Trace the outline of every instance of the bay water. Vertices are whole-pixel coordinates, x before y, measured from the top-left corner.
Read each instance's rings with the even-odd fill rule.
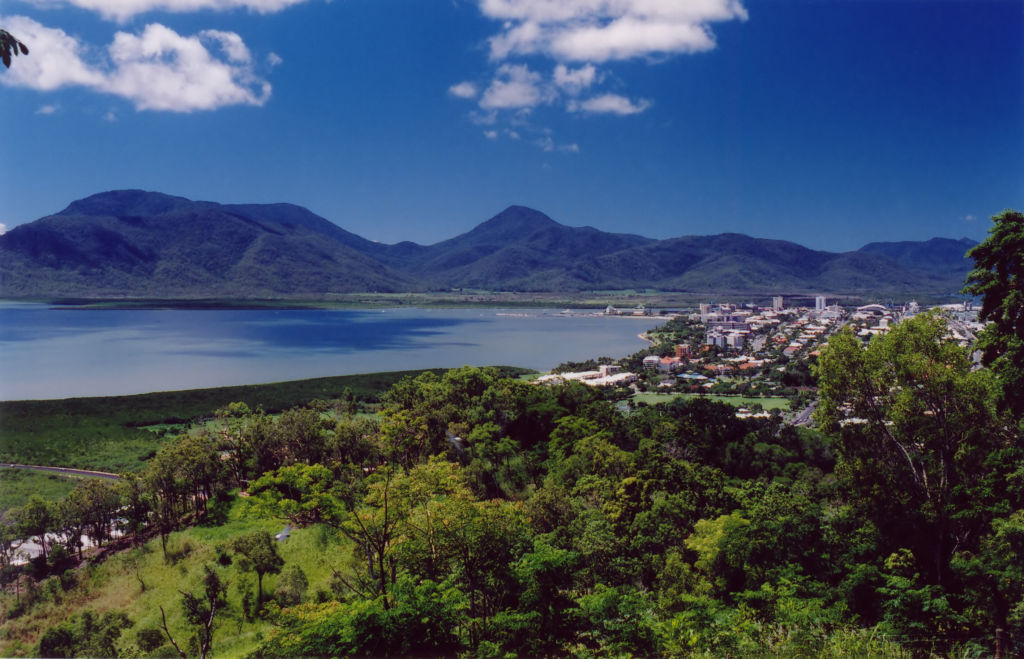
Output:
[[[565,313],[549,309],[446,309],[426,308],[298,310],[292,309],[70,309],[30,303],[0,302],[0,400],[40,399],[127,394],[269,382],[360,373],[469,365],[509,365],[547,370],[564,361],[577,361],[601,356],[622,357],[646,346],[636,335],[661,323],[658,318],[609,317],[586,311]]]

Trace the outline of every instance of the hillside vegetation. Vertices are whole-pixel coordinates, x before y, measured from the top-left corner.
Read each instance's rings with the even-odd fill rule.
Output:
[[[216,410],[234,402],[244,403],[252,409],[274,413],[317,399],[325,400],[338,399],[347,394],[358,400],[371,403],[401,378],[423,371],[398,371],[381,373],[319,378],[278,383],[152,393],[130,396],[28,401],[0,401],[0,462],[81,468],[118,473],[139,471],[166,439],[189,426],[192,422],[213,416]]]
[[[4,597],[3,654],[117,654],[121,656],[167,656],[176,642],[188,655],[251,656],[594,654],[890,656],[990,652],[996,626],[1008,631],[1003,644],[1020,639],[1024,576],[1018,544],[1024,496],[1015,475],[1024,450],[995,406],[997,389],[988,370],[972,371],[966,351],[943,339],[944,320],[922,314],[865,350],[848,331],[833,338],[821,357],[822,420],[835,434],[786,427],[779,417],[738,419],[732,407],[704,399],[680,400],[623,414],[598,391],[575,383],[545,388],[475,367],[405,378],[383,396],[376,417],[330,414],[305,405],[272,417],[235,403],[222,410],[220,429],[195,431],[166,443],[137,477],[116,484],[86,483],[55,508],[37,500],[12,513],[16,530],[37,535],[44,526],[71,539],[79,527],[114,555],[67,573],[78,557],[78,545],[57,542]],[[845,406],[877,398],[845,374],[863,372],[886,350],[915,365],[898,377],[912,397],[886,403],[878,424],[832,426]],[[937,413],[905,426],[903,413],[916,401],[928,406],[939,391],[953,392]],[[125,537],[117,541],[103,529],[115,515],[124,518]],[[896,443],[913,451],[910,469],[881,432],[893,432]],[[287,524],[292,536],[278,543],[269,537]]]

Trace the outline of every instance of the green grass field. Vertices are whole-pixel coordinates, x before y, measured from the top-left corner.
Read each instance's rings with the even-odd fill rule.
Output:
[[[0,522],[2,522],[8,510],[24,505],[32,494],[37,494],[50,501],[57,501],[68,495],[81,481],[80,477],[66,476],[23,469],[6,469],[0,469]]]
[[[681,394],[640,393],[633,396],[632,400],[650,405],[667,402],[679,398],[689,399],[700,397],[717,402],[721,402],[738,407],[748,407],[754,404],[759,404],[766,410],[777,410],[789,411],[790,403],[788,399],[780,397],[752,397],[715,395]]]
[[[423,371],[391,372],[331,377],[277,383],[155,393],[127,396],[35,401],[0,401],[0,462],[61,466],[116,472],[138,471],[162,444],[168,431],[177,432],[192,420],[209,415],[231,402],[243,401],[253,409],[261,407],[268,412],[276,412],[317,399],[331,400],[340,397],[347,387],[361,400],[373,400],[400,379]],[[504,367],[506,374],[514,377],[525,370]]]

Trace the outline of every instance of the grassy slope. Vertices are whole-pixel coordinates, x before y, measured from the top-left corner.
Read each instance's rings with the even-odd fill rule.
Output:
[[[241,614],[239,585],[248,578],[255,585],[255,575],[240,572],[236,561],[225,567],[216,563],[218,549],[227,546],[233,538],[255,529],[264,529],[273,534],[281,530],[283,523],[259,519],[248,511],[249,506],[243,499],[233,504],[224,525],[194,527],[172,534],[168,542],[169,553],[178,557],[170,563],[164,561],[159,539],[152,540],[141,548],[116,555],[94,567],[79,571],[79,585],[33,609],[31,613],[0,624],[0,656],[28,656],[44,630],[85,609],[97,611],[124,611],[135,624],[121,635],[121,646],[133,645],[138,630],[149,627],[160,628],[160,605],[165,609],[169,626],[179,644],[187,643],[188,632],[182,615],[180,590],[200,592],[203,565],[215,565],[221,577],[229,582],[228,609],[216,626],[213,648],[216,656],[238,657],[249,654],[271,626],[262,620],[246,622]],[[308,599],[319,589],[327,589],[332,567],[344,571],[350,553],[346,545],[317,528],[294,529],[291,537],[277,547],[286,565],[300,565],[309,580]],[[265,575],[263,582],[265,600],[273,596],[277,575]],[[143,592],[137,573],[147,585]]]
[[[145,461],[160,447],[164,436],[141,427],[181,423],[207,415],[231,402],[244,400],[253,410],[261,406],[270,413],[317,399],[338,398],[347,387],[362,399],[376,397],[401,378],[421,371],[394,372],[343,376],[267,384],[155,393],[131,396],[0,402],[0,462],[64,466],[117,472],[141,470]]]

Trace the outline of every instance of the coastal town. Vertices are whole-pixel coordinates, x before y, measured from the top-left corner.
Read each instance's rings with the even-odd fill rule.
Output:
[[[902,304],[846,306],[821,294],[812,298],[773,297],[770,306],[702,303],[695,311],[660,311],[667,323],[641,335],[651,346],[622,360],[602,358],[577,369],[569,363],[535,379],[540,384],[556,384],[571,381],[619,392],[624,402],[639,405],[662,402],[672,397],[706,396],[736,405],[738,417],[767,416],[776,411],[795,425],[809,425],[815,397],[814,377],[811,370],[828,338],[847,324],[864,341],[888,332],[899,323],[928,310],[912,300]],[[936,306],[946,319],[950,336],[964,347],[972,345],[984,325],[978,321],[978,310],[969,302]],[[603,313],[612,316],[649,316],[657,313],[644,307],[621,309],[610,306]]]

